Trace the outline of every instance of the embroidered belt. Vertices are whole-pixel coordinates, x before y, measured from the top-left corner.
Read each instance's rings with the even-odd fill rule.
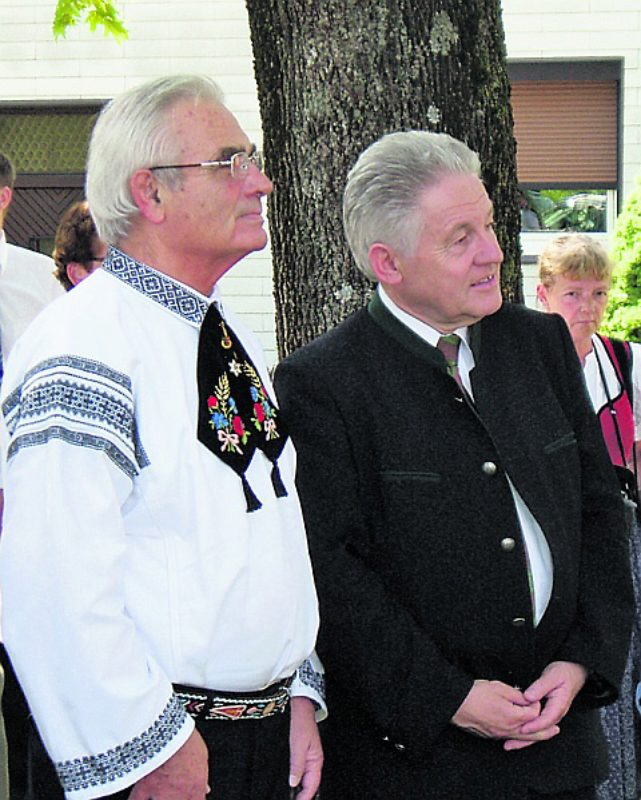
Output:
[[[289,689],[293,678],[272,684],[263,690],[248,693],[222,692],[174,684],[174,693],[189,715],[198,720],[226,720],[261,719],[284,712],[290,699]]]

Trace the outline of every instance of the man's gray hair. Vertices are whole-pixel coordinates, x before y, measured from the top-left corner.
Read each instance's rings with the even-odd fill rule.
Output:
[[[369,264],[369,250],[376,241],[387,244],[406,256],[414,252],[424,221],[417,210],[423,193],[445,176],[453,174],[468,174],[480,177],[480,162],[478,156],[462,142],[446,134],[421,131],[408,131],[387,134],[366,149],[349,172],[343,200],[343,223],[347,240],[358,267],[369,279],[377,280]]]
[[[89,149],[86,188],[87,200],[100,237],[108,244],[116,245],[126,236],[139,212],[130,189],[130,179],[136,170],[152,166],[177,163],[181,146],[172,129],[170,112],[176,104],[184,100],[203,101],[223,105],[223,94],[217,84],[209,77],[194,75],[176,75],[155,79],[134,88],[113,99],[102,111],[93,130]],[[181,170],[164,170],[157,173],[158,179],[173,189],[180,186],[182,179]]]

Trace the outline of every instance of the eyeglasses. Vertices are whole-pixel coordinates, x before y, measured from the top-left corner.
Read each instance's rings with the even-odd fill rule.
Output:
[[[243,180],[247,176],[250,166],[254,165],[258,170],[262,172],[264,168],[264,160],[262,152],[256,151],[250,154],[241,151],[232,155],[228,160],[213,160],[187,164],[180,164],[157,166],[149,167],[150,171],[170,169],[201,168],[230,167],[232,178]]]

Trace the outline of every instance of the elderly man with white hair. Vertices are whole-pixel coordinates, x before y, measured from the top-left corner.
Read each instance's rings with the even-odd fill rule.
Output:
[[[145,800],[203,800],[209,791],[226,800],[275,800],[299,785],[301,800],[310,800],[318,789],[322,757],[314,714],[322,708],[323,673],[313,651],[319,618],[302,517],[294,484],[295,454],[277,406],[262,352],[255,338],[221,300],[217,282],[238,260],[267,244],[260,201],[273,190],[258,153],[208,78],[177,76],[152,81],[113,100],[99,117],[90,145],[86,194],[101,238],[111,246],[101,268],[42,316],[16,347],[6,367],[2,403],[7,442],[5,529],[0,550],[6,644],[67,798],[79,800],[109,796]]]

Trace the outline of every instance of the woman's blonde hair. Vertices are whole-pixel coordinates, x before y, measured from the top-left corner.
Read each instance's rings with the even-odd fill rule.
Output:
[[[579,233],[562,234],[552,240],[540,254],[538,261],[540,283],[547,287],[551,287],[558,276],[567,276],[577,279],[592,279],[610,282],[612,277],[613,265],[604,247],[591,236]]]

